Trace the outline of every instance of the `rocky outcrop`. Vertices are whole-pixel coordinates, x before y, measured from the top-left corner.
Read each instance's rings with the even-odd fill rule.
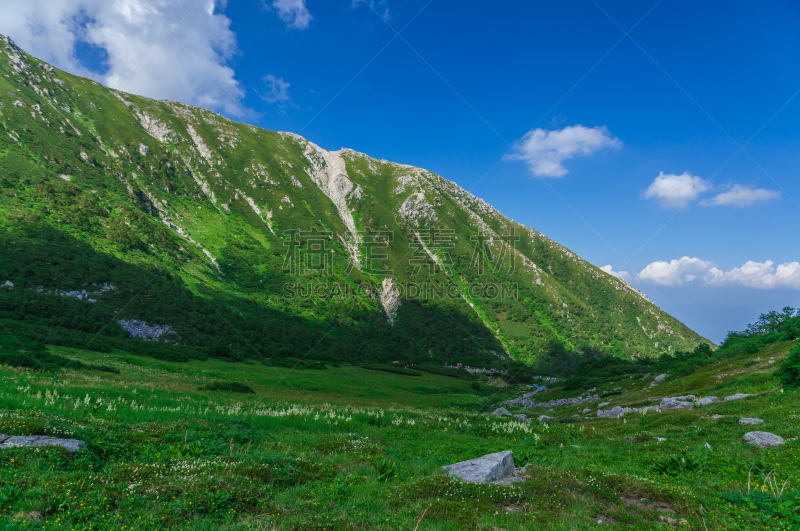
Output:
[[[174,334],[177,332],[172,331],[170,326],[164,325],[148,325],[145,321],[129,320],[118,320],[117,323],[125,330],[129,332],[132,336],[148,340],[157,340],[163,335],[170,334]]]
[[[74,439],[64,439],[38,435],[34,436],[15,436],[0,434],[0,449],[19,447],[34,447],[57,446],[73,452],[76,451],[86,449],[86,444],[82,441]]]
[[[507,477],[511,472],[515,470],[515,465],[511,451],[504,451],[496,453],[485,455],[479,458],[441,467],[448,475],[473,483],[487,483]]]
[[[393,324],[395,317],[396,319],[397,312],[401,304],[399,290],[395,287],[391,278],[384,278],[381,285],[382,289],[380,295],[380,301],[388,320],[390,324]]]
[[[767,448],[779,446],[785,443],[783,438],[777,435],[767,432],[757,431],[747,433],[742,437],[742,441],[747,444],[759,448]]]

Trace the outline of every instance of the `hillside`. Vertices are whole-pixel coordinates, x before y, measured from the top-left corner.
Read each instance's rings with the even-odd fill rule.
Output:
[[[175,363],[137,356],[53,347],[51,352],[87,366],[106,366],[119,371],[99,377],[94,371],[70,370],[55,374],[1,366],[0,434],[73,437],[86,442],[88,450],[72,453],[56,448],[0,448],[0,528],[15,531],[70,529],[303,530],[407,529],[430,530],[568,530],[607,527],[623,529],[759,530],[798,529],[800,493],[797,483],[800,391],[781,387],[774,371],[797,341],[779,341],[754,352],[716,361],[685,376],[672,374],[653,387],[654,376],[621,377],[590,389],[554,389],[535,395],[537,402],[599,395],[603,398],[576,406],[510,407],[515,414],[553,417],[544,423],[488,415],[497,404],[531,390],[523,384],[497,390],[485,380],[471,382],[435,375],[408,376],[351,367],[296,371],[215,360]],[[529,462],[527,481],[509,486],[464,483],[441,474],[440,466],[502,450],[512,450],[517,467]],[[651,406],[670,396],[719,397],[719,402],[676,410],[631,412],[620,418],[598,418],[598,408]],[[763,429],[787,440],[777,448],[759,449],[742,443],[743,434]],[[207,391],[209,385],[222,389],[233,384],[250,387],[254,394]],[[759,426],[740,425],[741,417],[762,419]],[[738,393],[749,395],[735,401],[722,398]]]
[[[0,283],[0,320],[5,328],[45,343],[105,350],[116,348],[172,359],[212,356],[229,359],[259,358],[358,361],[432,360],[479,365],[501,364],[512,358],[558,372],[571,363],[575,353],[600,350],[624,357],[649,356],[690,349],[705,341],[626,283],[603,272],[539,232],[508,219],[489,204],[428,170],[376,159],[351,150],[327,151],[296,135],[240,124],[201,108],[122,93],[56,69],[28,55],[4,36],[0,68]]]

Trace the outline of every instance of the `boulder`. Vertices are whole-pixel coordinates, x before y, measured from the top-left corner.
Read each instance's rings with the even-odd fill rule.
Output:
[[[506,409],[501,407],[497,409],[490,414],[490,416],[511,416],[511,413]]]
[[[590,412],[591,410],[588,408],[586,408],[582,410],[582,414],[583,413],[585,414]]]
[[[654,437],[654,440],[658,442],[663,442],[667,440],[666,438],[658,437]]]
[[[659,383],[663,381],[667,376],[667,374],[661,374],[657,376],[656,376],[653,381],[657,383]]]
[[[605,406],[610,405],[611,402],[605,401],[607,402],[603,402],[598,405],[598,408],[601,408]]]
[[[735,393],[737,394],[726,396],[724,399],[724,401],[738,400],[739,399],[745,398],[751,396],[751,394]]]
[[[72,439],[64,439],[45,436],[13,436],[0,434],[0,449],[16,447],[31,447],[58,446],[72,452],[80,450],[86,449],[86,445],[83,441]]]
[[[614,418],[623,416],[625,412],[623,408],[618,405],[610,410],[604,411],[598,409],[597,416],[599,418]]]
[[[10,289],[13,289],[14,285],[12,282],[7,280],[3,285],[2,283],[2,287]]]
[[[683,401],[673,398],[665,397],[667,398],[663,398],[659,406],[659,409],[664,410],[691,408],[694,406],[693,402]]]
[[[746,433],[742,438],[742,441],[746,444],[760,448],[776,447],[784,443],[784,438],[768,432],[755,431]]]
[[[720,400],[716,397],[704,397],[699,400],[699,404],[702,405],[706,405],[717,402]]]
[[[511,472],[515,470],[515,466],[511,450],[486,455],[479,458],[441,467],[448,475],[462,479],[464,481],[474,483],[486,483],[507,477]]]
[[[553,417],[551,417],[544,415],[542,415],[538,417],[538,420],[541,422],[545,422],[549,420],[552,420]]]
[[[761,424],[765,421],[759,418],[740,418],[739,423],[741,425],[754,425]]]

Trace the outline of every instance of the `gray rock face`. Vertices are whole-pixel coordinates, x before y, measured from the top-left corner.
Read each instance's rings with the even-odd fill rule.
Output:
[[[757,418],[740,418],[739,423],[741,425],[755,425],[764,423],[763,419]]]
[[[739,399],[745,398],[751,396],[751,394],[735,393],[737,394],[726,396],[724,399],[724,401],[738,400]]]
[[[149,152],[150,151],[148,146],[141,144],[139,146],[139,152],[142,156],[146,156]]]
[[[16,447],[31,447],[58,446],[70,451],[76,451],[86,449],[86,445],[83,441],[72,439],[64,439],[45,436],[13,436],[0,434],[0,449]]]
[[[497,409],[490,414],[490,416],[511,416],[511,413],[506,409],[501,407]]]
[[[450,465],[444,466],[441,468],[451,476],[459,478],[465,481],[473,483],[486,483],[505,478],[510,473],[515,470],[515,466],[511,450],[486,455],[479,458]]]
[[[784,443],[784,438],[768,432],[756,431],[747,433],[742,437],[742,441],[746,444],[760,448],[776,447]]]
[[[706,405],[717,402],[720,400],[716,397],[704,397],[699,400],[700,405]]]
[[[9,289],[13,289],[14,285],[12,282],[7,280],[1,287],[7,288]]]
[[[691,408],[695,405],[691,402],[678,400],[677,398],[663,398],[659,406],[661,410],[681,409],[686,408]]]
[[[614,418],[623,416],[625,414],[625,410],[620,406],[616,406],[610,410],[605,411],[599,410],[597,412],[597,418]]]
[[[657,383],[659,383],[663,381],[667,376],[667,374],[661,374],[657,376],[656,376],[653,381]]]

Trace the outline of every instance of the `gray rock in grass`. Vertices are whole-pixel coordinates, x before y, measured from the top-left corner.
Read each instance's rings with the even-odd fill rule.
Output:
[[[750,394],[736,393],[737,394],[726,396],[723,401],[728,401],[742,399],[753,395]]]
[[[760,448],[766,448],[775,447],[784,444],[784,439],[777,435],[768,432],[758,431],[746,433],[742,438],[743,442],[749,445]]]
[[[64,439],[38,435],[36,436],[13,436],[0,434],[0,449],[16,447],[35,447],[58,446],[72,452],[80,450],[86,449],[86,445],[83,441],[72,439]]]
[[[763,419],[757,418],[740,418],[739,423],[741,425],[755,425],[764,423]]]
[[[448,475],[462,479],[464,481],[474,483],[486,483],[507,477],[511,472],[515,470],[515,466],[511,450],[486,455],[479,458],[441,467]]]

